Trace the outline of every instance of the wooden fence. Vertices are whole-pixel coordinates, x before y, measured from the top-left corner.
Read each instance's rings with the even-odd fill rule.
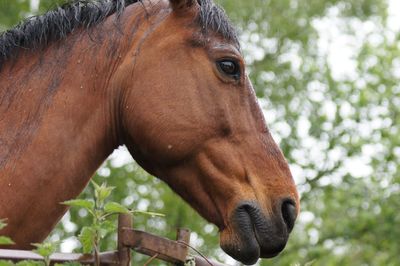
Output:
[[[116,266],[114,265],[124,266],[131,265],[131,250],[149,256],[153,259],[159,259],[177,265],[183,265],[188,257],[189,251],[190,231],[185,229],[178,229],[176,240],[172,240],[161,237],[145,232],[133,229],[132,224],[132,217],[128,214],[120,214],[118,220],[118,242],[116,251],[106,252],[100,254],[100,263],[104,266]],[[55,253],[50,258],[52,263],[72,262],[78,262],[87,265],[94,265],[94,256],[87,254],[77,254]],[[0,260],[10,260],[15,262],[23,260],[42,260],[43,258],[35,253],[30,251],[0,249]],[[217,262],[216,262],[201,256],[194,256],[196,266],[228,266]]]

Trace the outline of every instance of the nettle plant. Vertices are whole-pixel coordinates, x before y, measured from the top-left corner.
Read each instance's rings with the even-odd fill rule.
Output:
[[[0,236],[0,245],[10,245],[15,243],[8,237],[4,236]],[[7,226],[6,222],[6,219],[0,219],[0,230]]]
[[[58,242],[54,243],[47,242],[43,243],[33,243],[32,245],[36,247],[36,249],[32,251],[43,257],[43,261],[35,261],[29,260],[21,261],[17,263],[13,263],[12,261],[0,260],[0,266],[50,266],[50,257],[56,250],[58,246]],[[6,245],[15,243],[9,238],[4,236],[0,236],[0,245]],[[67,262],[65,263],[59,263],[53,264],[56,266],[76,266],[81,264],[74,262]],[[0,220],[0,229],[5,227],[6,225],[4,220]]]
[[[105,183],[98,185],[95,181],[90,181],[94,188],[94,199],[74,199],[61,203],[69,206],[84,209],[92,216],[92,221],[91,225],[83,227],[78,237],[81,244],[83,253],[88,254],[93,252],[94,255],[95,265],[100,265],[100,240],[102,239],[108,234],[116,230],[116,225],[109,218],[114,215],[123,213],[126,214],[145,214],[153,216],[165,216],[161,214],[152,212],[145,212],[136,210],[132,210],[116,202],[108,201],[109,196],[114,188],[109,186]],[[37,248],[33,251],[43,257],[43,261],[22,261],[15,264],[9,261],[0,261],[0,266],[9,266],[13,265],[22,266],[50,266],[50,257],[58,248],[59,242],[54,243],[45,242],[40,244],[36,243],[32,244]],[[0,245],[6,245],[15,243],[9,238],[4,236],[0,236]],[[80,265],[79,263],[69,262],[70,263],[58,264],[54,264],[57,266],[63,265],[68,266]],[[5,220],[0,220],[0,229],[6,226]]]
[[[100,186],[93,181],[91,182],[94,187],[94,199],[76,199],[63,202],[63,204],[73,207],[77,207],[85,209],[92,217],[92,224],[89,226],[84,226],[81,231],[78,238],[82,246],[83,253],[90,253],[94,251],[95,260],[98,261],[99,257],[99,251],[100,239],[104,238],[109,233],[115,230],[115,225],[110,221],[107,218],[114,214],[125,213],[129,213],[129,209],[116,202],[105,202],[114,188],[113,187],[109,187],[104,183]]]
[[[126,213],[137,214],[139,213],[154,216],[163,216],[162,214],[151,212],[146,212],[135,210],[131,210],[116,202],[108,202],[107,200],[114,188],[108,186],[104,183],[100,185],[93,181],[90,181],[94,187],[94,199],[76,199],[63,202],[63,204],[73,207],[77,207],[85,209],[91,215],[93,220],[91,225],[83,227],[78,238],[82,246],[83,253],[89,253],[94,252],[95,261],[95,265],[99,265],[100,244],[100,240],[104,238],[108,234],[116,230],[115,223],[110,221],[108,218],[116,214]]]

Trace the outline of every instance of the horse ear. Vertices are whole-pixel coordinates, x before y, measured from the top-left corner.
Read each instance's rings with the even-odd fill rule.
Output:
[[[189,8],[195,4],[197,0],[170,0],[171,5],[174,11],[183,10]]]

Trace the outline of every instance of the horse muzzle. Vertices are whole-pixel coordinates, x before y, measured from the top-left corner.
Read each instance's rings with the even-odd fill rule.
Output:
[[[229,241],[221,241],[221,247],[229,255],[245,264],[255,264],[259,258],[270,258],[279,254],[285,248],[290,232],[292,231],[297,214],[295,203],[291,200],[284,199],[280,204],[280,209],[270,216],[266,216],[256,202],[241,202],[234,211],[231,217],[232,228],[230,234],[234,234],[226,238],[221,238]]]

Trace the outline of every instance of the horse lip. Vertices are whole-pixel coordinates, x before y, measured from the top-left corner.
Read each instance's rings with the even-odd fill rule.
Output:
[[[261,258],[272,258],[277,256],[281,253],[279,252],[275,252],[277,253],[273,253],[266,255],[265,255]]]
[[[260,257],[260,253],[261,249],[260,244],[255,235],[255,228],[249,213],[243,208],[237,208],[233,217],[232,216],[234,226],[240,240],[240,245],[236,245],[239,243],[228,242],[224,245],[221,246],[224,251],[235,259],[242,262],[246,265],[251,265],[257,262]]]
[[[256,227],[254,222],[253,224],[253,233],[255,237],[255,238],[260,250],[260,254],[261,252],[261,239],[258,233],[257,232]],[[281,251],[277,251],[279,252],[276,252],[268,254],[261,254],[263,255],[262,258],[271,258],[275,257],[280,254]]]
[[[251,224],[251,228],[252,234],[258,246],[260,253],[260,257],[265,258],[271,258],[277,256],[283,250],[286,245],[287,240],[284,236],[281,240],[279,236],[273,236],[274,232],[269,230],[264,227],[272,226],[272,223],[269,223],[267,218],[262,214],[259,208],[256,203],[252,202],[247,202],[242,209],[249,219]],[[266,245],[266,240],[271,243],[278,240],[281,244],[267,249],[265,251]],[[259,234],[265,234],[270,235],[266,237]]]
[[[255,225],[253,222],[253,233],[257,242],[260,248],[261,243],[260,245],[261,242],[259,234],[258,235],[257,231],[255,227]]]

